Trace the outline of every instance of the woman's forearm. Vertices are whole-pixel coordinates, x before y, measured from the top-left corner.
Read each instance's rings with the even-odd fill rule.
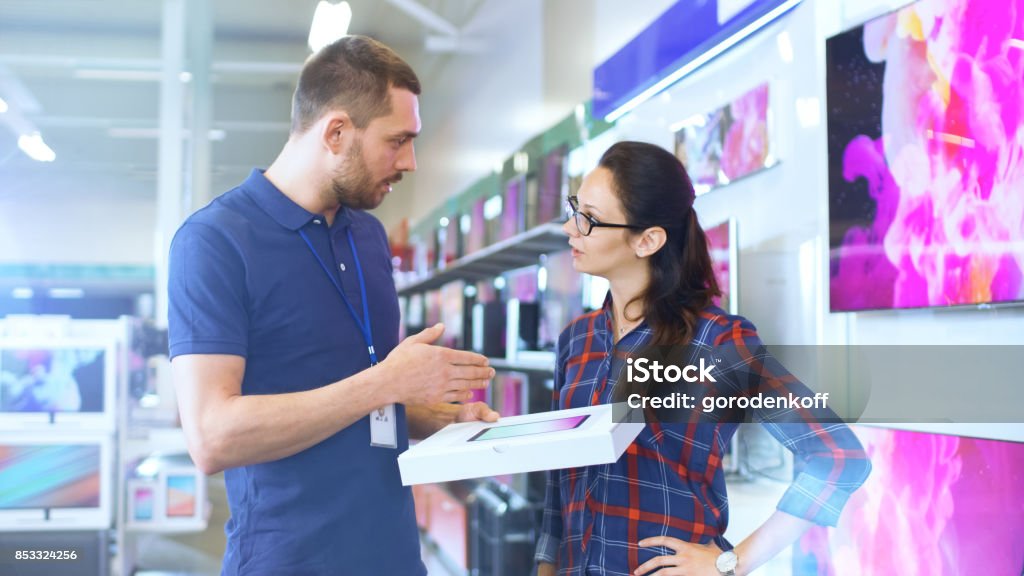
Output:
[[[738,561],[736,575],[745,576],[769,560],[775,557],[786,547],[791,545],[814,524],[809,521],[778,510],[776,510],[769,518],[749,536],[734,548]]]

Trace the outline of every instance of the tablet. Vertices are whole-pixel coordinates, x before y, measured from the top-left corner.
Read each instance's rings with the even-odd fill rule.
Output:
[[[570,430],[579,427],[590,415],[577,415],[572,416],[526,423],[487,427],[480,431],[467,440],[471,442],[502,439]]]

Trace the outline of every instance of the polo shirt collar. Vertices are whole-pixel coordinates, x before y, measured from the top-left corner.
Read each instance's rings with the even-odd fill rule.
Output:
[[[254,169],[242,185],[254,202],[280,225],[292,231],[297,231],[316,219],[323,217],[321,215],[312,213],[295,203],[266,178],[263,169]],[[335,217],[333,228],[345,227],[351,223],[351,218],[346,207],[340,207]]]

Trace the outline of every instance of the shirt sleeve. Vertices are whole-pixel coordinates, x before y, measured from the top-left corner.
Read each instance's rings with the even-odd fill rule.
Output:
[[[168,324],[170,357],[191,354],[222,354],[246,356],[249,324],[245,267],[243,258],[237,247],[223,233],[208,225],[188,222],[179,229],[172,241],[169,258],[168,299]]]
[[[542,521],[539,538],[535,554],[535,561],[556,564],[563,533],[563,525],[559,477],[562,470],[548,470],[547,475],[547,481]],[[558,357],[555,367],[552,397],[552,410],[559,410],[560,390],[565,380],[565,366],[568,358],[571,326],[563,331],[559,338],[558,349]]]
[[[827,406],[806,408],[753,410],[753,418],[759,422],[781,443],[794,454],[798,475],[776,506],[779,510],[824,526],[835,526],[848,499],[865,481],[871,470],[870,461],[853,431]],[[813,397],[814,393],[794,376],[770,353],[760,339],[753,325],[745,319],[739,318],[734,320],[719,346],[729,350],[726,354],[735,365],[735,376],[746,394],[773,397]]]

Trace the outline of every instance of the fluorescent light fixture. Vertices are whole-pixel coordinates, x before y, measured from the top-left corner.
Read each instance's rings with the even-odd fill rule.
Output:
[[[79,299],[84,297],[84,291],[79,288],[53,288],[48,291],[49,298],[60,299]]]
[[[469,233],[471,229],[472,224],[472,220],[470,214],[463,214],[460,218],[460,232],[465,235]]]
[[[791,36],[787,31],[782,31],[776,38],[777,46],[781,59],[786,63],[792,63],[794,58],[794,53]]]
[[[1024,40],[1013,38],[1008,41],[1008,46],[1019,49],[1024,50]]]
[[[34,292],[32,288],[28,287],[19,287],[13,289],[11,293],[11,297],[15,299],[30,299],[34,296]]]
[[[308,39],[308,45],[314,53],[337,40],[347,35],[352,15],[351,9],[348,3],[344,1],[337,4],[333,4],[325,0],[321,0],[316,7]]]
[[[801,0],[788,0],[740,30],[662,79],[605,116],[605,121],[611,124],[650,98],[678,81],[737,44],[801,2]]]
[[[44,142],[40,134],[37,132],[32,134],[24,134],[19,137],[18,142],[19,148],[32,159],[41,162],[51,162],[55,160],[56,156],[55,152]]]
[[[0,114],[5,113],[8,111],[9,107],[6,101],[2,98],[0,98]]]
[[[87,69],[75,69],[72,74],[74,78],[94,80],[135,81],[144,81],[146,82],[159,81],[161,76],[160,71],[154,70],[133,70],[127,69],[123,70],[111,69]]]
[[[538,290],[544,293],[547,289],[547,281],[548,279],[547,270],[545,267],[541,267],[538,271],[537,277],[538,285]]]
[[[157,139],[161,136],[158,128],[143,128],[121,127],[107,128],[107,135],[112,138],[123,139]],[[226,137],[226,131],[222,129],[210,129],[207,133],[209,141],[223,141]],[[184,136],[186,139],[191,138],[191,131],[185,129]]]

